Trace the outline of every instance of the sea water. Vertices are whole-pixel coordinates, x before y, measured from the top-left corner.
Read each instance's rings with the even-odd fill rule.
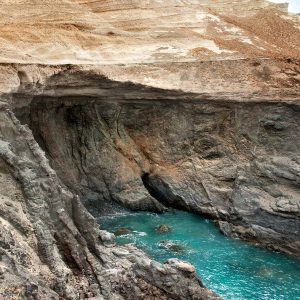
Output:
[[[293,300],[300,299],[300,260],[278,253],[262,249],[248,243],[230,238],[221,234],[213,222],[196,215],[179,211],[175,211],[162,214],[146,213],[120,213],[116,215],[101,216],[98,221],[102,228],[113,232],[122,227],[130,228],[133,232],[116,238],[119,244],[132,243],[146,252],[149,256],[158,261],[162,262],[175,257],[189,262],[195,266],[198,274],[206,286],[220,295],[226,300],[241,300],[245,299],[258,300]],[[170,233],[157,233],[155,228],[163,223],[172,228]],[[167,243],[179,245],[177,251],[173,251],[163,246]]]

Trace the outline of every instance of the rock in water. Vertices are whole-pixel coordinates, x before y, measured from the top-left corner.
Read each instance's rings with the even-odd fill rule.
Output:
[[[159,244],[160,247],[163,248],[167,249],[174,252],[183,252],[185,249],[186,248],[182,245],[181,244],[170,241],[161,241]]]
[[[155,228],[155,231],[158,233],[170,233],[172,231],[171,227],[165,224],[162,224],[158,226]]]
[[[127,235],[125,234],[130,234],[134,231],[130,228],[122,227],[118,228],[114,233],[116,236]]]

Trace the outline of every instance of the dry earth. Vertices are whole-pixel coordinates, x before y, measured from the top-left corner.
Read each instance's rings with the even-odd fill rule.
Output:
[[[255,57],[300,59],[300,49],[299,17],[295,15],[288,15],[286,5],[280,5],[261,0],[248,0],[230,1],[226,0],[208,1],[187,0],[147,1],[97,1],[87,0],[83,1],[31,0],[1,0],[0,13],[0,62],[58,64],[64,63],[81,64],[121,64],[167,62],[191,62],[199,60],[228,60]]]

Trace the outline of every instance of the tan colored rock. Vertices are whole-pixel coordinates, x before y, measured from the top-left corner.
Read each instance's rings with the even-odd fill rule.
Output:
[[[176,268],[182,271],[190,273],[194,273],[195,272],[195,268],[190,264],[179,260],[177,259],[169,259],[167,262],[167,263]]]
[[[0,4],[0,61],[15,63],[86,64],[121,64],[183,62],[210,61],[259,57],[270,58],[292,58],[299,59],[299,17],[288,15],[286,7],[263,0],[215,1],[208,0],[202,1],[193,0],[181,1],[174,0],[160,1],[156,0],[150,1],[96,1],[64,0],[60,1],[46,0],[42,1],[15,0],[9,1],[1,0]]]

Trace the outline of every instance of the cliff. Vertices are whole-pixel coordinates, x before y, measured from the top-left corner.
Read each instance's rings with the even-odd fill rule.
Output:
[[[88,211],[100,213],[106,203],[115,202],[134,210],[148,210],[161,212],[171,207],[187,210],[214,219],[223,233],[300,257],[300,174],[299,129],[300,104],[299,17],[287,14],[286,7],[259,0],[253,1],[158,1],[31,1],[1,1],[0,42],[0,111],[1,115],[0,138],[0,254],[0,294],[7,299],[23,295],[27,299],[75,299],[93,297],[103,299],[219,299],[204,287],[192,266],[174,259],[160,265],[132,246],[116,246],[113,235],[100,229]]]

